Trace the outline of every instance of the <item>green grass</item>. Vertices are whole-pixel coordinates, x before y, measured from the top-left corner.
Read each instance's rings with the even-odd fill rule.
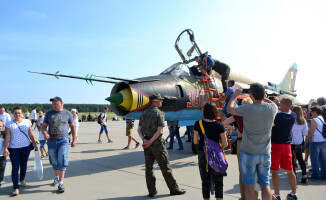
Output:
[[[82,115],[85,114],[86,116],[87,117],[89,113],[93,116],[94,119],[95,117],[95,113],[98,117],[102,112],[79,112],[78,115],[79,120],[83,119],[82,118]],[[107,112],[106,114],[107,120],[113,120],[111,119],[115,116],[117,116],[117,118],[121,118],[121,119],[124,117],[118,116],[116,114],[112,112]]]

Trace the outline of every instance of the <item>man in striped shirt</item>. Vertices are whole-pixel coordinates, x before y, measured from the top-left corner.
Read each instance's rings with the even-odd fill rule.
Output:
[[[221,112],[226,116],[224,117],[230,117],[231,115],[231,114],[227,112],[227,107],[229,102],[235,91],[235,86],[234,88],[235,81],[233,80],[229,80],[228,83],[228,88],[224,93],[225,96],[221,97],[221,100],[225,100],[225,103]],[[237,107],[237,100],[235,103],[235,107]]]

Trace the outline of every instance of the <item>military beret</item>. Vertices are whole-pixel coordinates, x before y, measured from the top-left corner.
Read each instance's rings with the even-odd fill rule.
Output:
[[[149,97],[150,101],[159,101],[164,99],[164,97],[163,99],[159,93],[155,93]]]

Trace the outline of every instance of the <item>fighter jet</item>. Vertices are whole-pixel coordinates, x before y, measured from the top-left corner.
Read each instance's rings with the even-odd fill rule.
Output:
[[[28,72],[33,73],[55,76],[56,78],[63,77],[86,80],[91,83],[94,81],[114,84],[110,96],[105,99],[111,103],[110,108],[115,114],[129,118],[138,119],[149,104],[149,96],[155,93],[159,93],[164,99],[161,109],[165,114],[166,121],[178,121],[180,126],[185,126],[194,125],[195,121],[203,118],[202,109],[206,102],[211,101],[212,92],[203,81],[202,77],[197,77],[193,75],[189,64],[193,62],[195,57],[202,54],[201,49],[193,33],[190,29],[185,29],[178,37],[175,43],[175,47],[183,62],[178,62],[169,67],[158,75],[154,76],[132,79],[128,79],[106,76],[88,75],[84,77],[67,75],[56,73]],[[289,96],[295,100],[296,94],[294,88],[297,70],[297,65],[293,64],[286,74],[280,84],[268,83],[265,87],[268,95],[273,96]],[[236,87],[249,88],[253,81],[239,74],[231,73],[229,79],[235,80]],[[218,93],[223,93],[222,85],[219,74],[213,71],[211,75],[213,82],[210,83]]]

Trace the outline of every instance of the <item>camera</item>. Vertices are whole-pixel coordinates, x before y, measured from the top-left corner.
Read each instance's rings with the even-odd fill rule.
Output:
[[[276,98],[273,96],[269,96],[268,99],[272,101]]]
[[[250,92],[250,90],[248,89],[243,89],[242,92],[243,93],[249,94]]]
[[[227,139],[231,140],[232,139],[231,135],[227,135]]]

